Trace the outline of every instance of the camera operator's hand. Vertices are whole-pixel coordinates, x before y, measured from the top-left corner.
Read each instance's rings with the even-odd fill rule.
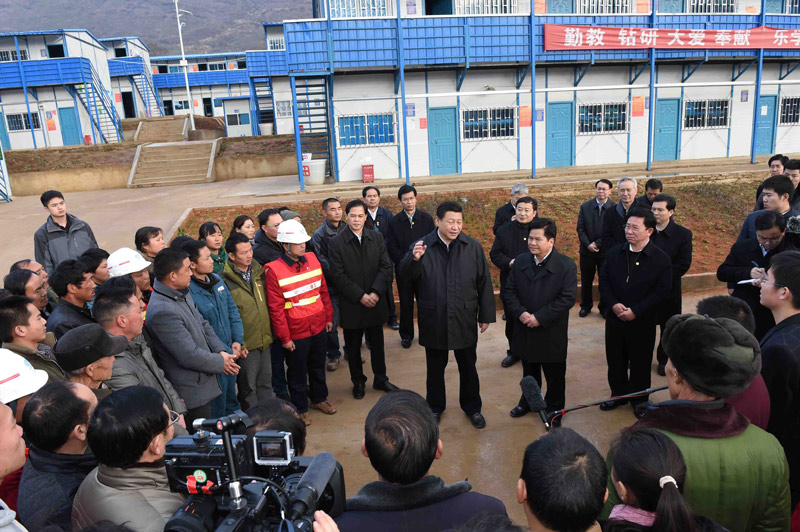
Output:
[[[235,361],[237,356],[226,352],[219,353],[223,356],[224,362],[224,373],[230,375],[238,375],[240,367]]]
[[[282,347],[287,350],[289,351],[293,351],[295,350],[295,346],[294,342],[290,340],[290,341],[286,343],[282,343]]]
[[[314,519],[313,528],[314,532],[339,532],[339,529],[334,520],[322,510],[319,510],[314,513]]]

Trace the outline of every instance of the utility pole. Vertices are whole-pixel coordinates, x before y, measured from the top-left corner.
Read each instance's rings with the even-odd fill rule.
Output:
[[[183,69],[186,89],[188,101],[191,130],[195,131],[194,110],[194,103],[191,94],[188,76],[188,63],[186,59],[183,40],[182,37],[182,27],[183,23],[180,22],[181,13],[186,13],[190,15],[194,15],[190,11],[179,9],[178,4],[179,0],[174,0],[177,23],[181,50],[181,59],[180,64]]]

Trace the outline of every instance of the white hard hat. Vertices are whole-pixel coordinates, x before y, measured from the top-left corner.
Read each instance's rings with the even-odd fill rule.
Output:
[[[149,267],[151,263],[143,258],[137,251],[129,248],[121,248],[111,253],[107,260],[108,271],[111,277],[119,277],[144,270]]]
[[[282,222],[278,227],[277,242],[284,243],[298,244],[307,242],[312,239],[308,235],[303,225],[297,221],[292,219]]]
[[[20,398],[34,393],[47,383],[49,377],[45,371],[34,369],[29,361],[7,349],[0,349],[0,402],[7,404]]]

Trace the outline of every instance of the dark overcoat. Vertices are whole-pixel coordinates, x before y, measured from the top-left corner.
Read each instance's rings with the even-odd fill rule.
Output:
[[[399,265],[400,276],[418,287],[418,310],[419,342],[424,347],[443,350],[465,349],[476,345],[478,340],[478,323],[492,323],[496,321],[496,310],[489,268],[483,249],[478,241],[462,233],[450,243],[449,250],[438,235],[438,229],[421,239],[428,248],[418,261],[414,261],[410,248]]]
[[[358,329],[376,326],[388,322],[388,308],[383,299],[392,280],[392,264],[389,258],[383,237],[380,232],[363,228],[361,243],[349,227],[345,227],[328,242],[328,255],[331,279],[340,297],[340,323],[343,329]],[[371,309],[360,303],[361,296],[373,292],[381,296],[381,302]]]
[[[501,295],[506,309],[507,319],[515,320],[514,334],[512,342],[512,349],[515,354],[527,362],[540,363],[550,363],[565,362],[567,356],[569,311],[575,303],[577,294],[577,270],[574,260],[559,253],[554,249],[540,267],[535,264],[534,255],[528,252],[517,256]],[[539,327],[530,328],[518,321],[524,311],[533,314],[540,323]]]

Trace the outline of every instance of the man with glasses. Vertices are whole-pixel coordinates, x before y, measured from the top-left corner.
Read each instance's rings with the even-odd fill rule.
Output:
[[[57,303],[59,299],[49,284],[49,276],[43,265],[31,259],[23,259],[12,264],[9,273],[22,269],[29,270],[38,275],[44,280],[44,284],[47,290],[49,300],[46,311],[48,315]]]
[[[262,264],[266,264],[280,257],[282,251],[281,246],[277,241],[277,228],[283,220],[282,216],[277,209],[264,209],[258,216],[258,220],[260,228],[256,233],[254,240],[253,252],[255,260]]]
[[[756,325],[754,335],[760,340],[767,331],[775,325],[775,321],[770,310],[760,303],[760,279],[764,277],[771,258],[787,249],[787,243],[785,239],[786,221],[778,211],[768,210],[760,213],[755,221],[756,237],[737,242],[732,246],[728,255],[717,271],[717,278],[726,283],[733,289],[732,295],[745,301],[753,311]],[[754,281],[741,284],[738,282],[752,280]]]
[[[796,508],[800,499],[800,414],[800,349],[800,252],[792,250],[773,256],[765,278],[760,284],[760,303],[772,312],[776,325],[765,334],[760,343],[762,354],[762,373],[770,396],[771,406],[767,430],[775,436],[783,446],[788,460],[792,509]]]
[[[668,255],[649,240],[656,227],[656,219],[651,211],[641,208],[632,208],[623,227],[627,243],[614,246],[609,251],[600,272],[600,294],[609,309],[606,313],[605,335],[606,357],[608,365],[608,379],[612,398],[600,405],[600,410],[611,410],[628,402],[628,399],[614,399],[619,396],[645,390],[651,386],[651,366],[654,348],[658,306],[670,289],[672,281],[671,263]],[[636,417],[643,417],[647,406],[647,395],[630,399]]]

